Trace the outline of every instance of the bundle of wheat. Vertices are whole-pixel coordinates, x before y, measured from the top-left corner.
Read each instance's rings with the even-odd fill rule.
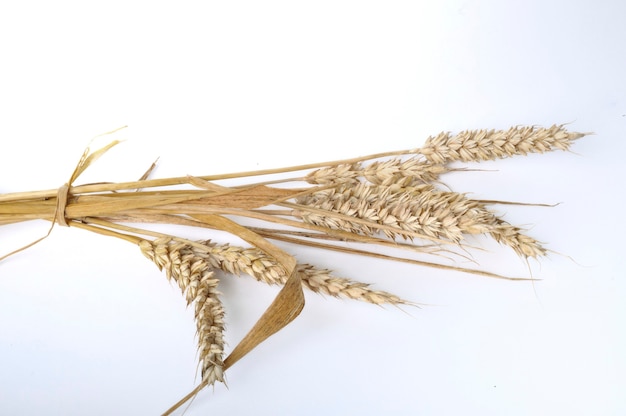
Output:
[[[137,182],[74,185],[77,178],[97,159],[119,142],[115,141],[96,151],[86,150],[68,182],[58,189],[0,195],[0,225],[39,219],[64,226],[79,228],[125,240],[139,246],[141,252],[178,285],[188,304],[194,306],[202,380],[196,389],[165,413],[170,413],[203,388],[223,379],[224,371],[264,340],[293,320],[304,306],[303,287],[314,292],[377,304],[413,305],[397,296],[373,289],[369,285],[333,275],[331,271],[296,262],[294,257],[274,244],[270,240],[465,272],[500,278],[511,278],[483,270],[471,269],[410,256],[393,256],[383,253],[383,248],[391,247],[428,256],[464,256],[472,249],[465,243],[467,235],[484,234],[509,247],[524,259],[545,256],[547,251],[540,243],[490,210],[488,201],[475,200],[442,186],[441,177],[450,171],[463,171],[452,162],[477,162],[558,149],[568,150],[573,141],[585,134],[568,132],[561,124],[549,128],[527,127],[499,131],[489,130],[467,131],[454,135],[444,133],[428,138],[422,148],[384,153],[351,159],[270,170],[198,177],[148,179],[150,170]],[[263,283],[284,285],[275,300],[245,337],[225,359],[223,310],[215,270],[237,275],[245,272]],[[194,241],[141,228],[131,227],[128,223],[160,223],[191,226],[226,231],[246,241],[250,247],[241,247],[207,241]],[[234,178],[253,178],[276,173],[297,175],[271,180],[252,180],[246,185],[224,186],[217,181]],[[239,224],[236,218],[251,218],[270,225],[265,227]],[[35,244],[40,239],[1,258],[5,258]]]

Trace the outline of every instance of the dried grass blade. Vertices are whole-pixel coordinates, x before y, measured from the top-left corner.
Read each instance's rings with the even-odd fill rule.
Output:
[[[230,367],[263,341],[283,328],[295,319],[304,307],[304,295],[302,289],[302,283],[299,274],[294,271],[290,276],[285,284],[273,302],[249,332],[225,360],[225,369]]]
[[[227,218],[217,215],[196,215],[197,219],[211,226],[234,234],[254,245],[276,259],[287,271],[289,277],[284,286],[271,304],[247,334],[238,344],[224,361],[223,371],[228,369],[266,339],[283,328],[295,319],[304,307],[304,295],[302,289],[302,284],[299,274],[295,272],[296,260],[291,256],[257,234]],[[164,414],[170,414],[196,395],[197,393],[208,384],[204,381]]]
[[[254,326],[224,361],[223,370],[226,371],[261,342],[277,332],[295,319],[299,314],[304,306],[304,297],[302,289],[302,284],[298,273],[293,271],[286,283],[272,303]],[[195,388],[173,406],[168,409],[163,415],[170,415],[193,397],[209,384],[205,380]]]
[[[424,261],[402,257],[387,255],[371,251],[355,249],[347,247],[340,246],[305,240],[303,239],[274,234],[266,235],[269,238],[296,244],[345,253],[381,259],[418,265],[430,267],[445,270],[449,270],[488,277],[507,280],[520,281],[539,280],[533,278],[511,277],[485,271]]]
[[[295,258],[276,246],[270,243],[262,237],[248,228],[241,225],[229,219],[219,215],[191,215],[191,217],[211,226],[211,227],[225,231],[237,236],[260,249],[270,256],[275,258],[289,273],[295,268],[296,262]]]
[[[93,152],[88,147],[84,152],[71,177],[68,183],[71,185],[88,167],[108,151],[115,146],[121,142],[117,140],[115,140],[107,145]],[[118,130],[114,131],[106,134],[112,133]]]

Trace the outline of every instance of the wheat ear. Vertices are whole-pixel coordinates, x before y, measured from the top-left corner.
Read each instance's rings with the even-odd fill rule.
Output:
[[[203,242],[207,248],[208,261],[215,267],[229,273],[237,275],[244,273],[249,275],[262,282],[273,285],[281,285],[285,283],[288,277],[285,272],[283,267],[261,250],[256,248],[246,248],[230,245],[215,245],[208,242]],[[366,284],[340,277],[333,276],[329,270],[317,268],[307,264],[297,264],[296,271],[300,276],[303,286],[315,293],[327,294],[334,297],[357,300],[379,305],[384,304],[398,305],[403,304],[413,304],[390,293],[374,290]]]
[[[373,162],[367,165],[360,163],[342,164],[318,169],[309,173],[305,178],[308,183],[325,185],[329,184],[347,182],[355,183],[359,178],[363,178],[373,184],[384,185],[413,186],[438,180],[440,175],[451,170],[444,165],[430,163],[422,157],[412,157],[405,160],[395,159]]]
[[[429,137],[424,145],[419,151],[429,161],[434,164],[441,164],[456,161],[472,162],[476,161],[493,160],[518,155],[525,155],[529,153],[542,153],[556,149],[568,150],[573,141],[584,136],[584,133],[569,132],[561,125],[554,125],[549,128],[531,126],[527,127],[514,127],[507,130],[467,130],[455,135],[444,133]]]
[[[300,197],[296,200],[303,208],[291,213],[306,222],[321,226],[367,235],[372,235],[377,231],[376,224],[385,226],[383,232],[390,240],[400,236],[407,238],[405,232],[419,233],[432,237],[458,243],[464,238],[464,234],[490,234],[498,241],[511,247],[521,256],[534,257],[545,254],[545,249],[535,240],[522,234],[520,229],[512,226],[496,216],[481,202],[469,199],[463,194],[440,190],[426,184],[415,187],[397,189],[393,187],[377,186],[360,183],[356,185],[341,185],[336,188],[324,190]],[[369,225],[347,219],[348,217],[366,220]],[[317,211],[307,211],[305,207],[313,207]],[[338,218],[335,213],[342,214]]]
[[[160,238],[154,241],[142,240],[139,244],[142,253],[156,264],[161,270],[165,270],[168,279],[173,279],[178,285],[186,299],[188,304],[194,304],[195,317],[197,328],[199,358],[202,365],[202,381],[210,386],[216,381],[224,381],[223,370],[224,340],[223,336],[225,328],[224,317],[224,310],[217,289],[218,281],[214,276],[212,268],[205,255],[194,246],[171,238]]]
[[[461,194],[440,192],[436,190],[430,185],[425,185],[397,190],[392,187],[359,184],[355,186],[340,186],[334,189],[324,190],[298,198],[297,201],[304,209],[294,211],[294,215],[298,216],[305,221],[330,228],[337,228],[372,236],[377,231],[376,224],[387,226],[383,231],[388,238],[393,239],[407,231],[419,233],[436,238],[442,238],[455,242],[461,241],[464,233],[476,234],[488,231],[481,216]],[[344,218],[351,217],[367,220],[370,226]],[[326,212],[325,216],[317,211],[309,212],[304,207],[312,207]],[[342,219],[335,218],[334,213],[342,214]]]
[[[416,305],[386,291],[379,291],[371,289],[369,284],[359,282],[344,278],[333,276],[330,270],[317,268],[307,264],[299,264],[297,270],[305,287],[315,293],[326,294],[334,297],[358,300],[378,305],[386,304],[397,305]]]

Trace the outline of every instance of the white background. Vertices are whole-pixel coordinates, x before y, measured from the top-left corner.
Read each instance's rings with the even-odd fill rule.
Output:
[[[205,390],[190,407],[188,415],[296,414],[300,415],[389,414],[452,415],[618,415],[626,413],[626,330],[623,193],[626,116],[626,2],[608,1],[288,2],[128,2],[3,2],[0,6],[0,193],[56,188],[66,180],[91,137],[127,124],[120,137],[128,139],[90,169],[81,182],[135,180],[160,156],[156,177],[206,174],[266,168],[357,156],[381,151],[417,147],[431,134],[473,128],[507,128],[512,125],[568,123],[571,130],[595,132],[564,152],[516,158],[479,166],[493,171],[450,175],[446,180],[455,190],[483,198],[563,204],[553,208],[498,207],[510,222],[531,228],[529,233],[560,253],[530,264],[537,283],[511,282],[295,248],[297,257],[430,306],[401,310],[307,295],[307,306],[299,318],[227,371],[228,385]],[[0,413],[15,415],[158,415],[194,387],[196,364],[193,316],[178,292],[136,248],[123,241],[57,226],[48,239],[0,264]],[[230,349],[243,336],[279,290],[244,277],[222,281]],[[47,223],[0,227],[0,253],[6,253],[46,233]],[[480,239],[493,251],[481,261],[485,269],[512,275],[528,275],[525,264],[508,251]]]

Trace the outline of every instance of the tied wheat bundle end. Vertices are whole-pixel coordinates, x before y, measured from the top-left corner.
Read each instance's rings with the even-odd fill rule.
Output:
[[[567,131],[562,124],[549,127],[515,127],[508,130],[486,130],[466,131],[455,135],[444,133],[428,138],[421,148],[375,154],[358,158],[268,170],[198,177],[189,176],[149,180],[150,169],[138,181],[76,185],[76,181],[91,164],[119,142],[115,141],[96,151],[86,150],[67,182],[58,189],[0,195],[0,225],[44,219],[55,225],[79,228],[134,243],[179,288],[187,304],[193,308],[196,324],[199,357],[202,380],[197,388],[166,412],[171,413],[205,387],[224,379],[224,372],[259,344],[294,320],[304,306],[303,288],[316,293],[380,305],[416,305],[393,294],[378,290],[365,283],[334,275],[330,270],[297,262],[292,254],[278,247],[273,241],[281,241],[291,247],[304,246],[497,278],[527,280],[459,266],[441,261],[442,257],[466,260],[475,248],[466,243],[469,235],[484,235],[494,239],[523,258],[541,258],[549,251],[519,227],[510,224],[490,209],[489,205],[499,202],[474,200],[463,193],[453,192],[441,182],[447,173],[465,170],[451,163],[484,161],[555,150],[569,150],[573,141],[586,135]],[[219,276],[247,274],[263,283],[283,286],[276,298],[245,337],[226,355],[224,342],[225,314],[218,289]],[[195,241],[142,228],[130,227],[129,223],[140,224],[159,223],[225,231],[243,240],[249,246],[236,246],[207,240]],[[221,181],[232,178],[249,179],[246,185],[224,186]],[[45,237],[4,256],[1,260],[41,241]],[[242,218],[254,220],[254,226],[238,223]],[[268,175],[280,174],[278,179],[263,179]],[[403,254],[388,255],[389,248]]]

